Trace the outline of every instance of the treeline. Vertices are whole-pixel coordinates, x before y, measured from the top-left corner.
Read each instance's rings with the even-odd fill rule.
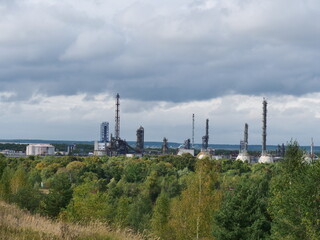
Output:
[[[0,150],[9,150],[20,151],[25,152],[26,150],[26,148],[28,144],[24,144],[8,143],[0,143]]]
[[[73,150],[71,154],[78,155],[88,155],[89,152],[93,152],[94,150],[94,145],[92,144],[75,144]],[[19,143],[0,143],[0,150],[9,150],[26,152],[26,148],[28,145],[29,144]],[[68,149],[68,144],[62,143],[55,143],[51,144],[55,147],[55,151],[61,151],[66,152]]]
[[[70,222],[85,224],[92,221],[106,222],[115,227],[130,228],[138,232],[147,232],[162,239],[185,240],[191,239],[244,240],[269,239],[318,240],[320,235],[320,163],[305,164],[302,150],[295,141],[288,145],[284,161],[274,164],[251,164],[228,160],[215,161],[207,159],[198,160],[190,155],[176,156],[171,155],[157,156],[145,156],[141,158],[109,157],[50,157],[6,158],[0,155],[0,199],[12,203],[33,212]]]

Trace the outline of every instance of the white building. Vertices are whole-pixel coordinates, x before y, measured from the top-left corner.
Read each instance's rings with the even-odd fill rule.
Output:
[[[106,155],[107,143],[105,142],[101,142],[95,141],[94,146],[94,155],[97,156],[102,156]]]
[[[26,155],[43,155],[41,156],[48,155],[53,155],[55,154],[55,150],[54,146],[53,146],[49,144],[31,144],[27,146],[26,151]]]

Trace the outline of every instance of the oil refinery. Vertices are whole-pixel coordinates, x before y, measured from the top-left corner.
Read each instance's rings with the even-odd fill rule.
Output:
[[[100,128],[100,141],[95,141],[94,146],[94,155],[99,156],[105,155],[110,156],[126,155],[129,156],[142,156],[145,152],[145,136],[144,138],[145,130],[141,125],[136,131],[136,141],[135,145],[129,145],[127,141],[121,138],[120,123],[120,96],[118,92],[115,98],[115,116],[114,121],[115,125],[113,134],[109,132],[109,122],[106,121],[101,123]],[[285,147],[284,144],[278,146],[276,150],[272,154],[267,151],[267,100],[263,97],[262,106],[262,147],[260,156],[250,156],[248,139],[249,137],[249,123],[244,124],[243,138],[240,142],[239,154],[234,157],[230,156],[230,158],[241,161],[251,163],[271,163],[283,159],[285,151]],[[160,151],[155,151],[151,154],[172,154],[174,152],[178,155],[187,154],[196,155],[200,159],[206,157],[213,159],[220,159],[224,156],[215,155],[215,149],[209,148],[209,119],[206,119],[205,124],[205,133],[202,138],[201,150],[200,151],[195,148],[195,141],[194,137],[195,131],[195,114],[192,114],[191,134],[191,138],[187,138],[175,151],[171,151],[170,150],[168,139],[163,137],[162,145]],[[313,149],[311,146],[311,153],[306,156],[306,161],[311,161],[314,157]]]

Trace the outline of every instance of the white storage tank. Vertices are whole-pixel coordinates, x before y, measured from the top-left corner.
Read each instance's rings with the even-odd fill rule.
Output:
[[[31,144],[27,146],[26,151],[26,155],[39,155],[43,156],[48,155],[53,155],[55,154],[55,150],[54,146],[53,146],[49,144]]]

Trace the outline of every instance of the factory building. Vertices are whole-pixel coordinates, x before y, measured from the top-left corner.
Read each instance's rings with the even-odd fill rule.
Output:
[[[107,143],[105,142],[101,142],[95,141],[94,144],[94,155],[98,156],[102,156],[106,155]]]
[[[100,141],[103,142],[109,142],[109,122],[102,122],[100,126]]]
[[[53,155],[55,154],[55,150],[54,146],[53,146],[49,144],[31,144],[27,146],[26,151],[26,155],[39,155],[43,156],[48,155]]]
[[[194,151],[193,147],[191,150],[191,144],[190,139],[186,139],[188,140],[185,140],[184,144],[180,146],[178,151],[177,155],[181,155],[180,156],[187,153],[192,154],[190,155],[194,156]]]

